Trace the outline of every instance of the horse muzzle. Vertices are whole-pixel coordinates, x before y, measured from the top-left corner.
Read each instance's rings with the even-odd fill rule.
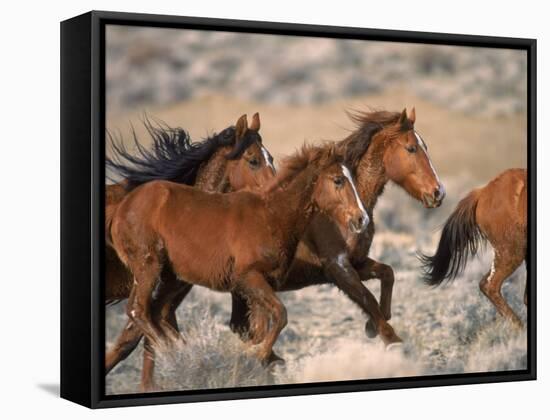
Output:
[[[439,184],[430,195],[430,193],[424,193],[422,196],[422,202],[426,208],[435,208],[440,207],[446,195],[446,191],[443,185]]]
[[[363,233],[366,229],[370,221],[370,220],[367,214],[365,213],[358,217],[352,218],[350,220],[348,224],[349,230],[354,234],[359,234]]]

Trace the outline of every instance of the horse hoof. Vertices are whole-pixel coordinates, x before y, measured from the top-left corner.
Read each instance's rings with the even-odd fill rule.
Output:
[[[273,367],[279,365],[283,365],[286,363],[284,359],[272,352],[270,356],[268,358],[264,360],[263,364],[267,367]]]
[[[375,338],[378,334],[378,332],[376,326],[372,320],[370,319],[366,322],[365,327],[365,331],[368,338]]]

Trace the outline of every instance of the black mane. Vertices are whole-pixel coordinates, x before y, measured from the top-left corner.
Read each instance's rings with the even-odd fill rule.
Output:
[[[188,132],[181,128],[172,128],[156,120],[154,126],[146,116],[143,123],[153,142],[150,149],[145,148],[139,141],[134,130],[132,129],[133,142],[135,147],[135,153],[128,151],[121,139],[115,137],[109,132],[107,133],[112,151],[112,157],[106,157],[106,167],[126,180],[126,188],[130,190],[144,183],[155,180],[166,180],[191,185],[195,183],[198,170],[202,164],[208,160],[219,147],[235,145],[235,128],[232,126],[199,142],[192,142]],[[226,158],[237,159],[250,144],[246,141],[241,141],[235,149]],[[250,136],[245,136],[243,140]]]

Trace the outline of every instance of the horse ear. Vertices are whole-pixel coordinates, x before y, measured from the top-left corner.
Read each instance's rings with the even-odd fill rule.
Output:
[[[416,116],[415,111],[415,107],[413,107],[410,112],[408,116],[408,118],[411,122],[413,125],[415,122]]]
[[[399,124],[401,125],[407,121],[407,112],[406,108],[404,108],[399,118],[398,123]]]
[[[243,114],[238,120],[236,124],[235,131],[236,129],[236,139],[238,140],[243,137],[247,130],[248,130],[247,115]]]
[[[260,120],[259,113],[257,112],[253,115],[251,124],[249,128],[249,129],[253,131],[259,131],[260,129]]]

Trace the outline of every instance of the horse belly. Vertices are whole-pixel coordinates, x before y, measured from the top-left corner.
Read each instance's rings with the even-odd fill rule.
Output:
[[[231,281],[234,265],[234,259],[231,254],[230,244],[225,240],[223,235],[219,235],[209,229],[196,229],[201,227],[199,223],[194,224],[194,229],[176,229],[167,235],[163,235],[164,246],[169,260],[176,275],[182,280],[194,284],[211,288],[215,290],[226,291],[231,289]]]

